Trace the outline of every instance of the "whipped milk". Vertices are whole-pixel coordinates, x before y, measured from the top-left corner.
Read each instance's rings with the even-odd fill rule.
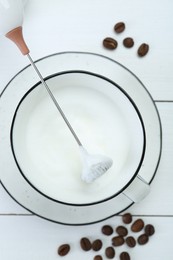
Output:
[[[79,73],[69,73],[51,78],[47,82],[81,142],[89,153],[106,155],[113,159],[113,166],[102,176],[89,185],[81,180],[82,164],[78,145],[66,125],[61,116],[43,87],[39,85],[28,94],[21,103],[17,112],[13,129],[13,142],[14,154],[22,172],[31,184],[42,193],[49,197],[66,203],[81,204],[96,202],[112,196],[121,190],[133,176],[139,164],[143,148],[143,133],[141,123],[133,106],[125,95],[115,86],[111,83],[98,77],[87,74]]]

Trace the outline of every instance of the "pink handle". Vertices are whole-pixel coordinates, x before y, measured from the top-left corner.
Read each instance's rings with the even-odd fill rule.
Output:
[[[20,27],[18,27],[12,30],[5,35],[8,38],[14,42],[20,50],[23,55],[27,55],[30,52],[27,46],[23,37],[22,29],[21,25]]]

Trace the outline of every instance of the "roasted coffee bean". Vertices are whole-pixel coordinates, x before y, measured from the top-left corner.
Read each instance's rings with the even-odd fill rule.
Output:
[[[113,247],[107,247],[105,250],[105,254],[108,259],[113,259],[115,256],[115,251]]]
[[[128,37],[123,40],[123,44],[126,48],[130,48],[133,47],[134,43],[134,40],[130,37]]]
[[[85,251],[89,251],[92,247],[92,245],[89,239],[85,237],[81,238],[80,242],[81,248]]]
[[[144,221],[142,219],[138,219],[132,224],[131,229],[133,232],[138,232],[142,230],[144,226]]]
[[[147,226],[146,224],[144,231],[145,229],[145,234],[149,236],[151,236],[155,233],[155,229],[153,225],[149,224]]]
[[[103,234],[108,236],[112,234],[113,232],[113,228],[109,225],[104,225],[102,228],[102,232]]]
[[[70,250],[70,245],[68,244],[61,244],[63,245],[59,246],[58,250],[58,254],[61,256],[64,256],[68,254]]]
[[[127,245],[132,248],[136,246],[136,241],[134,237],[130,236],[125,239],[127,240],[125,240]]]
[[[123,245],[125,241],[123,237],[121,236],[116,236],[112,238],[112,245],[115,246],[119,246]]]
[[[130,254],[129,256],[128,252],[122,252],[120,255],[120,260],[130,260]]]
[[[126,224],[130,224],[132,221],[132,215],[129,213],[125,213],[122,217],[122,221]]]
[[[145,234],[143,234],[139,236],[137,240],[138,242],[138,244],[143,245],[145,245],[148,241],[149,239],[147,235]]]
[[[112,50],[117,48],[118,44],[118,42],[114,39],[110,37],[108,37],[104,39],[103,42],[103,46],[108,49]]]
[[[99,251],[102,247],[102,241],[99,239],[95,240],[92,244],[92,249],[95,251]]]
[[[126,236],[128,233],[128,231],[126,227],[122,226],[118,226],[116,229],[117,234],[120,236]]]
[[[115,24],[114,29],[116,33],[120,33],[124,31],[125,29],[125,23],[123,22],[119,22]]]
[[[149,49],[149,45],[145,43],[144,43],[140,45],[137,52],[138,54],[138,56],[142,57],[146,55],[148,53]]]
[[[102,256],[100,255],[96,255],[93,260],[103,260]]]

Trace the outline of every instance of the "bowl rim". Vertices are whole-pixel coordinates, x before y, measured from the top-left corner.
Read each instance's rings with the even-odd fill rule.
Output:
[[[102,203],[113,198],[117,196],[121,193],[131,184],[138,174],[144,159],[146,148],[146,136],[144,123],[141,114],[132,98],[130,97],[126,91],[115,82],[103,76],[89,71],[77,70],[72,70],[68,71],[65,71],[57,73],[55,73],[52,75],[47,76],[44,80],[48,80],[58,76],[69,74],[85,74],[99,78],[104,80],[110,83],[118,89],[124,95],[133,107],[140,122],[142,133],[143,140],[142,151],[139,162],[138,163],[135,172],[130,176],[132,176],[126,184],[119,190],[115,193],[103,199],[91,202],[85,203],[75,203],[67,202],[53,198],[42,191],[32,183],[32,181],[28,179],[23,170],[21,169],[20,164],[16,156],[15,150],[13,142],[13,133],[16,117],[21,105],[25,100],[29,94],[39,86],[41,85],[41,82],[38,82],[28,90],[19,102],[14,113],[13,119],[11,125],[10,135],[11,149],[17,166],[21,174],[29,184],[30,185],[38,192],[42,195],[51,200],[65,205],[76,206],[82,207],[85,206],[91,206],[100,203]]]
[[[94,207],[76,207],[76,208],[49,201],[45,198],[34,191],[22,177],[18,172],[18,170],[11,152],[9,136],[9,124],[14,114],[16,107],[13,103],[13,98],[10,94],[20,96],[21,91],[23,94],[25,90],[19,89],[18,93],[14,92],[14,87],[16,86],[16,82],[20,82],[27,75],[32,76],[32,81],[37,82],[34,76],[36,74],[31,73],[30,64],[21,70],[9,81],[0,94],[0,111],[1,115],[0,126],[0,139],[1,143],[0,150],[0,182],[9,195],[21,206],[30,212],[44,219],[57,223],[76,226],[92,224],[100,222],[120,213],[135,203],[123,194],[121,194],[113,199],[103,203],[107,210],[103,211],[100,203]],[[90,66],[94,71],[101,71],[100,74],[107,75],[107,69],[106,64],[114,70],[112,71],[122,71],[137,87],[135,94],[135,100],[141,112],[146,128],[146,142],[148,146],[144,160],[144,164],[140,171],[140,176],[144,177],[148,184],[151,184],[156,174],[162,154],[162,126],[160,116],[156,105],[150,93],[138,77],[129,69],[122,64],[115,60],[102,54],[83,51],[65,51],[45,56],[35,61],[39,65],[50,59],[54,61],[58,57],[62,62],[62,57],[70,57],[70,61],[67,67],[74,66],[74,62],[72,62],[71,58],[75,59],[81,56],[85,62],[92,61],[97,64],[99,62],[104,64],[104,68]],[[134,89],[132,84],[132,89],[128,89],[129,96],[134,96]],[[114,74],[109,74],[109,77],[114,80]],[[45,206],[49,208],[49,211],[45,210]],[[40,206],[44,203],[44,207]],[[87,217],[86,214],[86,208],[87,208]],[[63,209],[63,214],[60,213]],[[119,81],[122,82],[123,78]],[[152,155],[152,162],[151,159],[151,153]]]

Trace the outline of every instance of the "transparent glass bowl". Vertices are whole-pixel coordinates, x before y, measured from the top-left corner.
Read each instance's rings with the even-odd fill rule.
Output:
[[[0,163],[1,168],[1,181],[5,188],[16,201],[29,210],[42,217],[56,222],[68,224],[84,224],[96,222],[109,217],[122,211],[128,207],[134,202],[139,201],[148,194],[150,184],[154,176],[160,159],[161,149],[161,125],[156,107],[151,97],[139,79],[131,72],[120,64],[106,57],[91,53],[67,52],[48,56],[36,62],[38,67],[58,101],[62,106],[69,119],[89,151],[94,152],[101,152],[113,158],[114,163],[109,172],[90,185],[83,183],[80,178],[81,166],[77,145],[56,110],[44,88],[40,83],[30,65],[16,75],[10,82],[2,94],[0,108],[1,120],[0,124],[1,140],[0,155],[2,159]]]

